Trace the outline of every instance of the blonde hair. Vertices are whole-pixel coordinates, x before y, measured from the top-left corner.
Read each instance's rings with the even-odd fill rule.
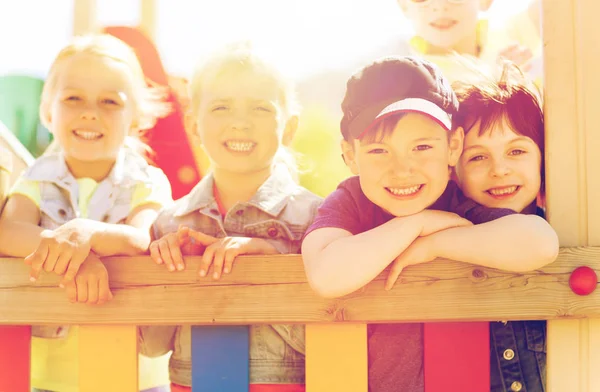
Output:
[[[250,70],[268,74],[278,85],[281,92],[280,100],[286,120],[300,114],[300,105],[297,98],[295,86],[291,79],[285,76],[277,66],[258,53],[248,41],[231,43],[215,53],[197,67],[194,73],[189,87],[190,97],[189,115],[196,119],[199,114],[199,109],[201,102],[202,88],[206,80],[213,79],[224,73],[233,70]],[[273,160],[273,165],[284,165],[297,183],[299,171],[296,158],[297,154],[286,146],[281,144]]]
[[[166,88],[155,86],[149,87],[140,64],[134,50],[122,41],[112,35],[104,34],[94,34],[75,37],[71,43],[62,49],[54,60],[50,68],[47,79],[43,87],[39,112],[42,124],[48,128],[47,117],[63,65],[66,60],[78,54],[89,54],[110,59],[126,65],[132,71],[134,78],[134,89],[136,93],[133,98],[137,111],[137,118],[132,127],[139,130],[147,130],[153,127],[158,119],[169,114],[171,110],[171,105],[165,101],[167,94]]]

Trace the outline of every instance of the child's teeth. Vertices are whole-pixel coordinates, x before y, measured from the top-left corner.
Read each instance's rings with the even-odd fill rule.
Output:
[[[420,189],[421,185],[416,185],[411,187],[405,188],[387,188],[392,194],[397,195],[410,195],[415,193]]]
[[[75,130],[74,132],[77,136],[87,140],[94,140],[99,138],[103,135],[101,133],[93,131],[79,130]]]
[[[489,192],[493,195],[499,196],[513,193],[517,190],[517,186],[510,186],[512,187],[500,188],[490,189]]]
[[[233,151],[246,152],[250,151],[254,146],[255,144],[252,142],[246,142],[228,141],[227,143],[226,141],[226,146]]]

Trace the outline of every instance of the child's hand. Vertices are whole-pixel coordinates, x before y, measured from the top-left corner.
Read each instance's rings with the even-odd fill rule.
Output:
[[[165,264],[169,271],[180,271],[185,269],[185,264],[183,259],[183,255],[199,255],[203,253],[205,246],[197,243],[189,235],[190,229],[182,226],[177,232],[167,234],[161,238],[152,242],[149,247],[151,258],[158,264]]]
[[[212,263],[213,266],[213,279],[219,279],[222,273],[230,273],[235,259],[238,255],[249,254],[278,254],[279,252],[275,247],[265,240],[260,238],[234,237],[216,238],[190,229],[187,234],[198,243],[206,246],[199,269],[199,275],[203,277],[206,275]]]
[[[65,275],[65,281],[72,281],[77,273],[80,267],[91,251],[91,244],[93,231],[91,227],[85,220],[79,219],[75,219],[68,222],[54,230],[45,230],[40,234],[41,241],[37,249],[31,254],[24,259],[25,263],[31,265],[30,278],[33,281],[37,280],[42,268],[47,272],[54,272],[59,275]]]
[[[428,240],[428,237],[419,237],[401,254],[392,262],[390,271],[385,286],[385,290],[389,290],[392,289],[400,274],[404,268],[410,265],[425,263],[433,260],[437,257],[434,253],[433,247]]]
[[[436,210],[424,210],[416,215],[421,216],[423,226],[420,236],[426,236],[442,230],[456,227],[471,226],[472,224],[469,220],[465,219],[454,213]]]
[[[74,280],[65,283],[65,287],[68,297],[71,302],[77,302],[101,305],[113,298],[109,285],[107,269],[98,257],[92,253],[81,266]]]

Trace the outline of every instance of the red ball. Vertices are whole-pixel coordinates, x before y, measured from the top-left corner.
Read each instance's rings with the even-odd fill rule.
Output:
[[[588,295],[592,293],[596,288],[598,280],[597,276],[594,270],[586,266],[576,268],[570,275],[569,284],[571,289],[575,294],[580,295]]]

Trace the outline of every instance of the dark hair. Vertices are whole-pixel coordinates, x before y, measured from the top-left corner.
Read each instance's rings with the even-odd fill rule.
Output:
[[[453,120],[453,130],[462,127],[466,135],[479,122],[479,135],[490,132],[493,126],[505,120],[515,133],[531,138],[541,151],[541,173],[542,185],[541,189],[543,193],[545,180],[544,169],[544,153],[545,149],[544,132],[544,120],[540,92],[536,86],[528,80],[516,65],[507,62],[503,65],[501,77],[497,80],[487,78],[476,83],[467,83],[457,82],[453,86],[459,102],[459,109]]]

